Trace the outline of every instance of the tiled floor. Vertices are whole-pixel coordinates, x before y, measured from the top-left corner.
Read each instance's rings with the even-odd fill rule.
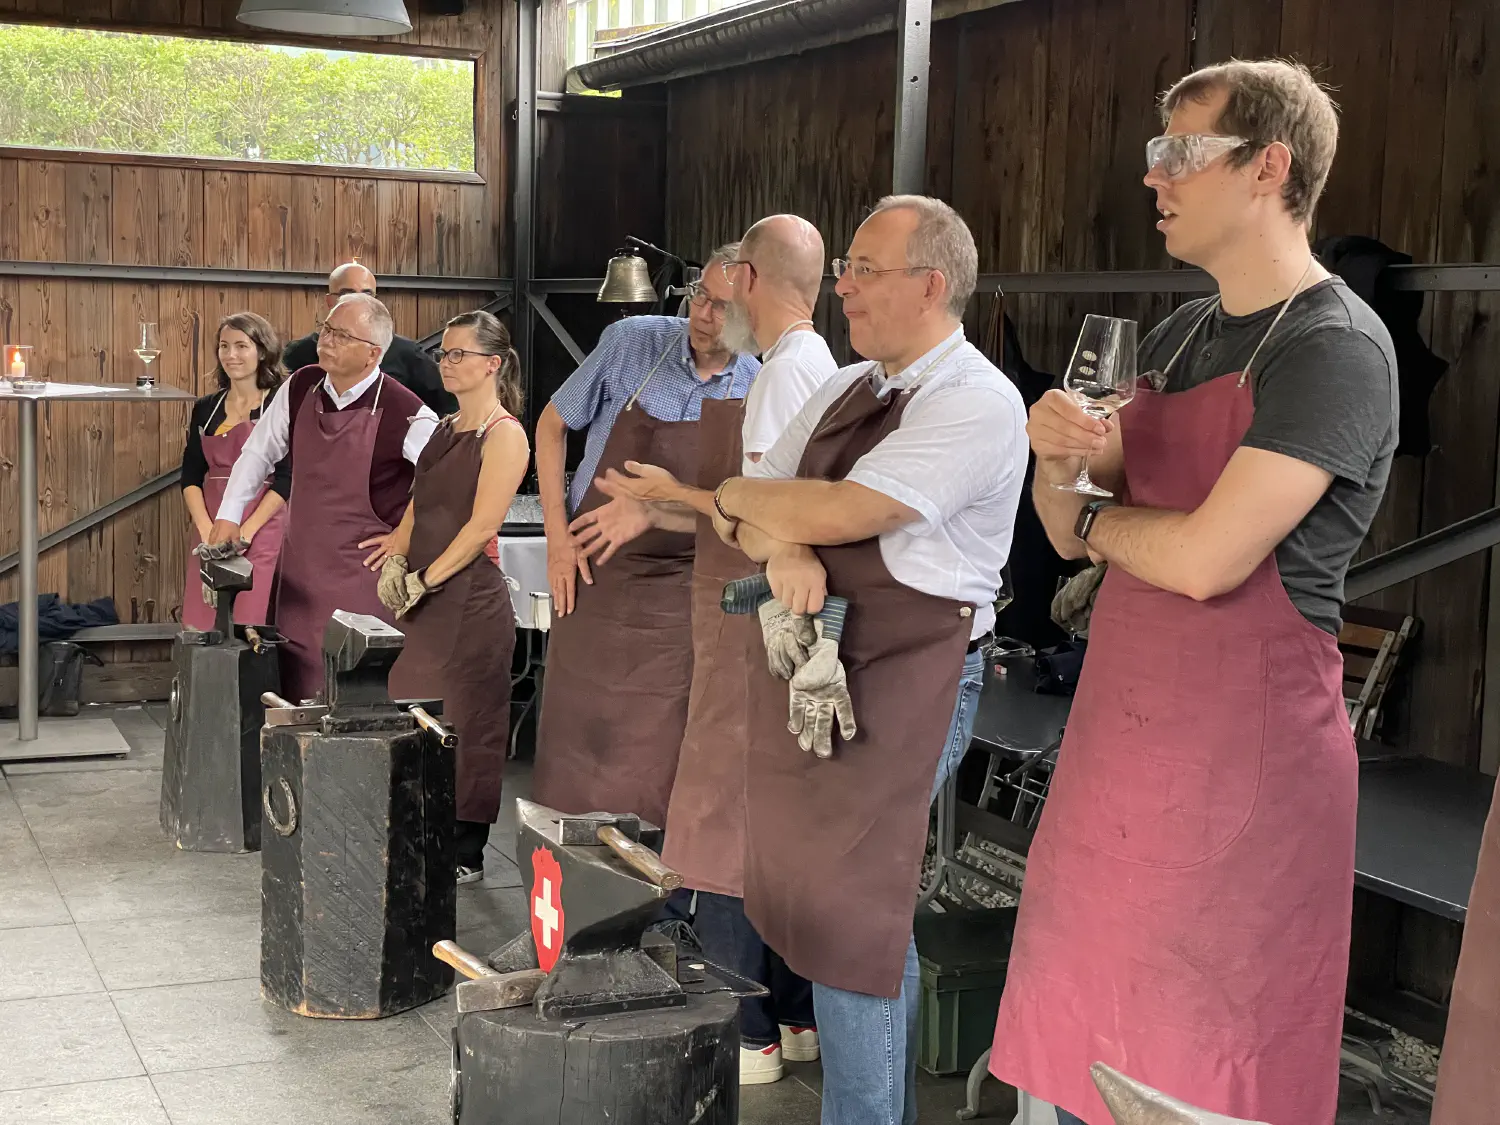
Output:
[[[132,748],[127,758],[6,764],[0,782],[0,1124],[15,1125],[441,1125],[447,1121],[452,994],[420,1010],[372,1023],[298,1018],[258,998],[260,857],[181,853],[165,840],[157,823],[164,718],[158,708],[117,708],[106,711]],[[514,818],[504,813],[492,837],[484,883],[459,888],[458,940],[469,949],[486,953],[518,933],[526,921],[514,851]],[[740,1120],[747,1125],[817,1125],[821,1076],[817,1064],[794,1065],[782,1082],[743,1090]],[[964,1097],[962,1081],[919,1076],[919,1103],[923,1125],[951,1122]],[[1348,1089],[1339,1125],[1418,1125],[1427,1119],[1418,1111],[1373,1116],[1357,1093]],[[992,1081],[985,1086],[985,1121],[1010,1122],[1014,1104],[1012,1093]],[[528,778],[522,767],[508,777],[508,794],[525,795]]]

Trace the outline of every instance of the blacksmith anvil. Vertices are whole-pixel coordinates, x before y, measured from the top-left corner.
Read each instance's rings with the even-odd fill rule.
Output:
[[[263,842],[261,977],[263,997],[299,1014],[331,1018],[376,1018],[394,1014],[442,996],[453,980],[450,969],[429,956],[435,942],[454,937],[456,900],[454,737],[421,706],[396,706],[386,690],[387,673],[402,649],[403,634],[373,616],[334,612],[325,632],[326,705],[297,707],[270,696],[261,743]]]
[[[182,850],[216,852],[252,852],[260,847],[261,804],[259,735],[264,713],[262,694],[279,690],[278,633],[268,625],[242,626],[233,623],[234,598],[252,588],[251,560],[242,556],[201,562],[202,585],[216,596],[215,626],[208,632],[180,631],[173,644],[173,671],[163,764],[160,815],[162,828]]]
[[[453,1120],[460,1125],[538,1125],[566,1121],[571,1125],[731,1125],[738,1120],[738,997],[765,994],[763,987],[700,959],[680,957],[672,941],[647,929],[682,878],[658,860],[661,831],[635,817],[605,813],[570,816],[518,799],[517,859],[528,906],[528,928],[482,963],[449,946],[435,952],[473,979],[459,985],[454,1043]]]

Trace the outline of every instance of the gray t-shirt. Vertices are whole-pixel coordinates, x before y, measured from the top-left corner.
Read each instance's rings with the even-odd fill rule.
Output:
[[[1284,454],[1328,471],[1334,478],[1327,492],[1276,549],[1277,567],[1291,601],[1308,620],[1332,634],[1340,630],[1345,574],[1381,503],[1398,435],[1399,408],[1396,358],[1389,333],[1375,313],[1336,276],[1300,293],[1257,355],[1251,378],[1255,415],[1242,445]],[[1278,312],[1279,304],[1246,316],[1232,317],[1217,309],[1197,330],[1167,379],[1167,393],[1184,390],[1216,377],[1242,371]],[[1163,369],[1205,307],[1207,298],[1187,303],[1158,325],[1140,346],[1139,372]]]

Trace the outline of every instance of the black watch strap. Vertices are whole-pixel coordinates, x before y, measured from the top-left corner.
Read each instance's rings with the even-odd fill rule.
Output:
[[[1117,502],[1110,499],[1095,499],[1085,504],[1080,511],[1074,530],[1076,538],[1086,543],[1093,524],[1099,512],[1110,507],[1117,506]]]

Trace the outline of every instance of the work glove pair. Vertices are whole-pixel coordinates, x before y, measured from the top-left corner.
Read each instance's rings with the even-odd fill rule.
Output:
[[[405,555],[390,555],[384,562],[377,585],[377,595],[382,604],[399,619],[416,606],[429,591],[421,572],[411,572]]]
[[[760,619],[770,673],[789,682],[789,731],[798,735],[799,747],[827,759],[833,754],[832,730],[836,719],[843,739],[849,741],[858,733],[844,667],[839,658],[838,646],[848,609],[847,599],[829,596],[818,615],[796,615],[770,594],[769,582],[763,574],[727,584],[721,604],[726,613],[747,613],[752,606]]]
[[[216,544],[201,543],[193,549],[193,554],[205,560],[221,560],[245,554],[250,547],[250,543],[242,538]]]

